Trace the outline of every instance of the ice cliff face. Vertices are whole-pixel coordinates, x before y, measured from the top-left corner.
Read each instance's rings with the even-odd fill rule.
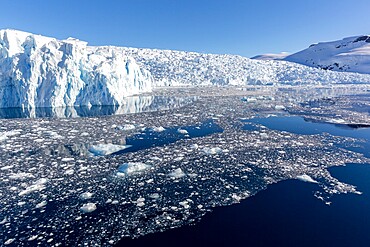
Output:
[[[342,40],[329,42],[324,42],[312,45],[306,49],[286,57],[285,60],[328,70],[339,71],[346,71],[370,74],[370,35],[360,36],[346,38]]]
[[[80,105],[124,105],[125,96],[151,91],[152,85],[152,77],[148,71],[139,67],[133,58],[127,57],[125,53],[111,47],[88,47],[87,43],[74,39],[60,40],[13,30],[0,30],[0,107],[50,107]]]
[[[155,86],[200,85],[250,85],[283,84],[296,85],[311,84],[352,83],[370,83],[370,75],[351,73],[341,73],[314,68],[286,61],[256,60],[234,55],[201,54],[201,53],[164,50],[117,47],[106,46],[98,47],[87,46],[87,43],[76,39],[59,40],[14,30],[0,30],[0,108],[9,107],[41,107],[74,106],[107,105],[125,105],[125,96],[148,92]],[[351,41],[345,39],[342,47],[354,47],[360,44],[368,44],[368,38],[357,37]],[[363,50],[356,48],[356,56],[362,54]]]

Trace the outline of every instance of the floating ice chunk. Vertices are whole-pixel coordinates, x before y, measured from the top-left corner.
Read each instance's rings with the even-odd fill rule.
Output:
[[[140,207],[144,206],[145,204],[145,198],[141,197],[137,199],[136,202],[137,206]]]
[[[36,204],[35,208],[39,208],[38,209],[46,206],[47,205],[47,201],[43,201],[41,202],[37,204]]]
[[[268,134],[264,132],[261,132],[260,135],[261,138],[268,138]]]
[[[65,171],[64,174],[67,175],[73,175],[74,174],[74,170],[73,169],[69,169]]]
[[[162,132],[166,130],[164,127],[160,126],[158,127],[152,127],[152,130],[155,132]]]
[[[235,194],[234,193],[231,197],[232,199],[239,202],[239,201],[243,198],[239,196]]]
[[[64,158],[60,161],[65,162],[74,161],[74,158]]]
[[[308,175],[304,174],[304,175],[297,176],[297,179],[301,180],[301,181],[313,183],[318,183],[318,182]]]
[[[84,213],[89,213],[95,211],[96,209],[97,208],[95,203],[85,203],[87,204],[83,204],[83,206],[79,209]]]
[[[167,175],[170,177],[175,179],[180,178],[185,176],[187,175],[183,172],[181,168],[178,168],[176,169]]]
[[[193,149],[198,149],[199,147],[199,145],[197,144],[193,144],[189,147]]]
[[[127,175],[134,173],[138,173],[143,171],[149,169],[151,166],[144,163],[138,162],[128,162],[130,163],[125,163],[119,166],[118,169],[119,173],[123,173]]]
[[[33,192],[44,190],[46,187],[45,185],[48,181],[48,179],[44,178],[38,179],[35,183],[28,187],[24,190],[22,191],[17,195],[22,196],[29,194]]]
[[[14,167],[14,165],[6,165],[8,166],[4,166],[0,168],[0,170],[8,170]]]
[[[285,106],[281,105],[276,105],[275,108],[275,110],[286,110]]]
[[[179,128],[177,131],[178,133],[186,135],[188,134],[188,131],[184,129]]]
[[[250,103],[253,103],[257,102],[257,98],[253,97],[244,97],[240,100]]]
[[[12,174],[8,177],[11,179],[18,179],[20,180],[28,178],[34,177],[33,174],[29,173],[21,172],[20,173]]]
[[[13,238],[9,239],[3,243],[5,244],[3,245],[10,245],[11,244],[16,240]]]
[[[81,199],[86,200],[91,199],[94,194],[94,193],[89,192],[85,192],[81,194],[80,197]]]
[[[135,125],[131,124],[126,124],[120,128],[125,131],[132,130],[136,128]]]
[[[328,122],[331,123],[344,124],[347,122],[345,120],[341,119],[329,119]]]
[[[221,153],[223,150],[222,149],[218,147],[214,147],[210,148],[209,147],[205,147],[201,150],[206,154],[211,155]]]
[[[38,235],[34,235],[32,236],[27,239],[28,241],[32,241],[38,238]]]
[[[101,156],[108,155],[128,148],[132,146],[130,145],[124,145],[106,144],[96,144],[98,145],[94,145],[89,148],[89,152],[97,156]]]
[[[161,196],[157,193],[154,193],[148,196],[153,199],[157,199]]]
[[[0,225],[2,225],[8,222],[8,219],[5,217],[1,222],[0,220]]]
[[[89,136],[89,133],[85,132],[84,132],[79,135],[82,137]]]
[[[179,204],[185,208],[186,209],[190,208],[189,202],[186,200],[184,201],[179,202]]]
[[[0,132],[0,142],[3,141],[4,141],[10,137],[13,136],[18,135],[23,131],[19,129],[15,130],[2,132]]]

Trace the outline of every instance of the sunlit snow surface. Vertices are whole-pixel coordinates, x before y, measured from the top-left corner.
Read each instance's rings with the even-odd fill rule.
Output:
[[[297,111],[303,116],[304,108],[300,103],[319,96],[318,91],[324,92],[326,97],[340,96],[350,91],[347,86],[334,89],[301,89],[287,95],[285,88],[280,90],[271,88],[251,89],[204,88],[163,90],[162,94],[200,96],[197,101],[179,108],[162,111],[104,117],[57,119],[2,119],[0,129],[0,245],[23,246],[35,245],[64,246],[110,246],[123,237],[136,237],[196,222],[214,207],[236,203],[279,181],[298,178],[306,181],[317,182],[321,189],[315,193],[316,197],[327,202],[332,194],[345,193],[359,193],[354,186],[343,183],[332,177],[326,168],[351,163],[368,163],[368,159],[359,154],[343,148],[359,145],[362,140],[346,137],[339,137],[326,134],[303,135],[268,129],[260,124],[249,130],[244,128],[246,120],[256,117],[263,117]],[[126,138],[143,133],[165,134],[172,129],[179,130],[181,138],[176,141],[120,154],[94,156],[89,153],[88,147],[105,144],[109,147],[126,146]],[[347,107],[341,116],[345,123],[357,122],[370,123],[367,112],[350,114]],[[201,130],[210,120],[224,130],[201,135],[192,135],[192,130]],[[253,95],[257,100],[247,103],[241,98]],[[366,93],[366,87],[358,87],[354,93]],[[126,130],[117,126],[136,126]],[[312,109],[306,109],[313,116]]]

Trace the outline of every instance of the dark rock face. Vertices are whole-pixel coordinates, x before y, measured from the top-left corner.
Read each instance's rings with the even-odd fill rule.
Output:
[[[368,43],[370,43],[370,36],[362,36],[353,41],[353,43],[360,42],[360,41],[364,41]]]

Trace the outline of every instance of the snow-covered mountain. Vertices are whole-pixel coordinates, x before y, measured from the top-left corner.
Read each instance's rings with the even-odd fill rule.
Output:
[[[151,91],[152,85],[152,77],[148,71],[138,66],[134,59],[128,57],[119,49],[95,47],[91,47],[85,42],[70,38],[66,40],[56,40],[56,39],[14,30],[0,30],[0,107],[48,107],[80,105],[122,105],[126,96]]]
[[[98,105],[124,105],[126,96],[151,91],[152,87],[161,86],[209,85],[286,84],[292,85],[309,84],[354,83],[370,83],[370,75],[351,73],[341,73],[319,69],[285,61],[255,60],[235,55],[221,55],[179,51],[102,46],[98,47],[90,46],[85,42],[70,38],[66,40],[59,40],[14,30],[0,30],[0,107],[42,107]]]
[[[310,47],[306,49],[286,57],[284,60],[301,64],[329,70],[340,71],[346,71],[370,74],[370,35],[365,36],[360,36],[345,38],[342,40],[329,42],[325,42],[311,45]]]
[[[260,55],[257,55],[253,57],[251,57],[251,59],[264,60],[281,60],[285,58],[290,55],[290,54],[286,52],[282,52],[280,53],[268,53]]]

